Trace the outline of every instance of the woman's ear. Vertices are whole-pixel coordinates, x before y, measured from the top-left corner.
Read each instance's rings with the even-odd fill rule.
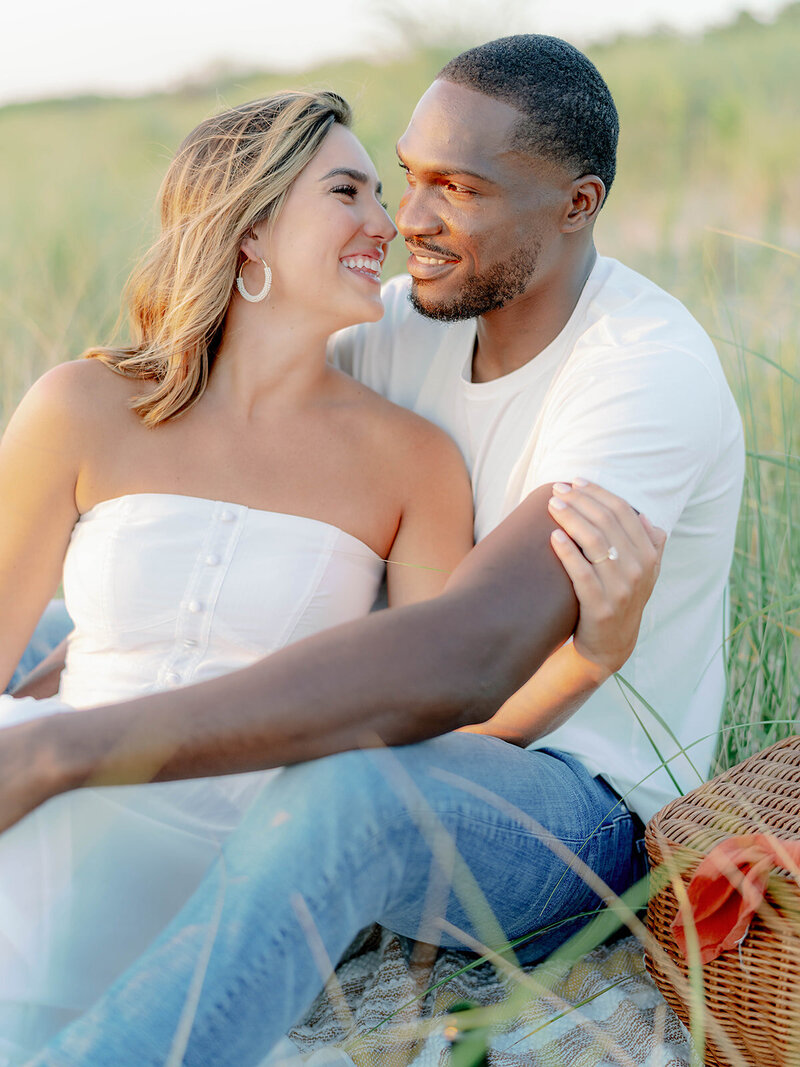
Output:
[[[584,175],[574,181],[572,188],[571,206],[564,220],[564,232],[576,232],[595,220],[606,195],[605,184],[597,175]]]
[[[255,227],[251,227],[247,232],[240,245],[240,250],[246,259],[255,262],[260,262],[267,258],[262,251],[264,242]]]

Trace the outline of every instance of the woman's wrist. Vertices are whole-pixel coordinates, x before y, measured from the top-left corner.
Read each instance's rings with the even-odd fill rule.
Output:
[[[612,666],[603,658],[584,652],[579,644],[573,640],[567,647],[571,649],[571,655],[575,665],[575,669],[581,672],[587,682],[587,688],[597,688],[609,679],[615,672],[617,668]]]

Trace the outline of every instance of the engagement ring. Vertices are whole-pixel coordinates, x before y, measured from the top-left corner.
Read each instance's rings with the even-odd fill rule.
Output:
[[[606,553],[600,557],[594,560],[590,560],[593,566],[607,560],[612,561],[616,561],[619,557],[618,550],[613,546],[610,545]]]

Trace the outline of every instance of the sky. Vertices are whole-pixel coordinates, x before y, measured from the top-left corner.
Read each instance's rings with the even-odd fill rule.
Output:
[[[612,37],[621,32],[640,33],[659,25],[690,33],[731,20],[739,9],[768,20],[787,0],[569,0],[416,0],[224,0],[78,0],[8,0],[0,20],[0,103],[90,92],[134,94],[171,85],[219,66],[297,71],[324,60],[352,55],[381,56],[397,49],[404,38],[397,21],[447,34],[450,26],[460,27],[482,40],[512,32],[540,32],[560,35],[579,45]]]

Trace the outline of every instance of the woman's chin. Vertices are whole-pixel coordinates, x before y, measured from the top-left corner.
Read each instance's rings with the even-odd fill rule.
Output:
[[[370,308],[371,313],[369,317],[365,317],[363,321],[378,321],[383,318],[385,311],[385,305],[379,296],[373,303]]]
[[[377,322],[384,316],[385,308],[382,300],[378,294],[374,300],[362,301],[340,309],[341,317],[340,325],[336,325],[336,329],[367,322]]]

